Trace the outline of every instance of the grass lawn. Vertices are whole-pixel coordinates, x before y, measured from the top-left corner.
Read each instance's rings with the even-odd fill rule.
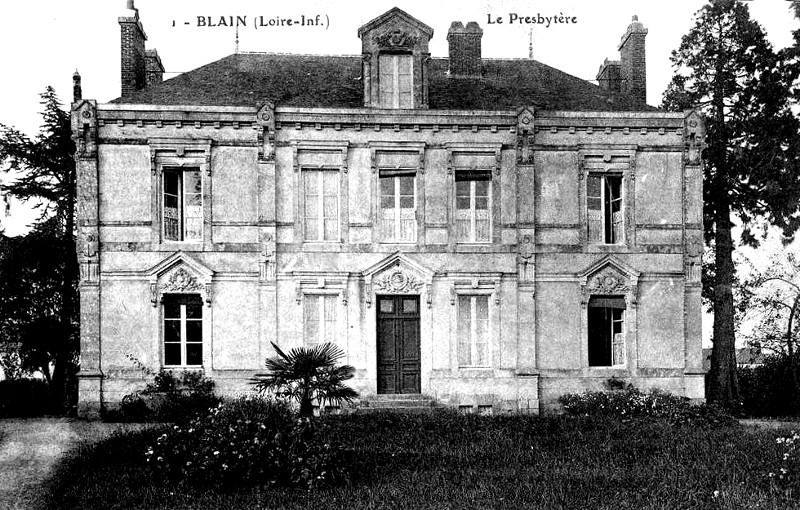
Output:
[[[117,436],[91,447],[78,450],[60,466],[49,483],[49,509],[175,509],[179,508],[224,509],[292,508],[296,509],[483,508],[653,509],[722,508],[799,508],[797,481],[778,490],[767,474],[778,470],[782,449],[775,441],[781,431],[733,427],[705,430],[644,421],[623,423],[611,420],[514,416],[482,417],[447,413],[428,415],[371,414],[329,417],[327,434],[353,449],[352,481],[349,486],[317,491],[244,487],[219,490],[186,486],[173,486],[149,476],[143,454],[159,432],[147,431]]]

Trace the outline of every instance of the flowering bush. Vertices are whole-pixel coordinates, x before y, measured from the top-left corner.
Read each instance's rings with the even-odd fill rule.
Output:
[[[675,424],[712,425],[731,425],[736,420],[713,406],[701,405],[693,405],[688,398],[680,397],[655,388],[646,393],[632,386],[620,391],[601,391],[565,394],[558,399],[567,414],[579,416],[605,416],[625,419],[642,418],[651,418],[664,419]]]
[[[797,471],[800,467],[800,457],[797,455],[800,444],[800,435],[793,430],[789,435],[776,438],[777,444],[781,446],[782,452],[778,470],[774,472],[770,472],[768,476],[776,488],[787,492],[791,492],[793,487],[800,481],[800,472]]]
[[[183,425],[176,425],[162,434],[145,452],[147,463],[155,473],[174,481],[198,484],[231,485],[245,484],[298,485],[314,488],[346,480],[342,459],[343,449],[319,440],[313,425],[308,418],[298,419],[286,404],[254,396],[249,396],[218,404],[206,414]]]

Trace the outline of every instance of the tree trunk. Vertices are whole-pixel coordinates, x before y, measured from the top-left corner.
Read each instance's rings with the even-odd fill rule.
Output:
[[[62,248],[65,254],[64,259],[63,275],[60,292],[61,296],[61,305],[60,318],[62,338],[55,355],[55,364],[52,381],[50,388],[51,406],[54,412],[62,412],[69,407],[72,400],[69,385],[70,368],[75,343],[73,323],[75,304],[75,290],[73,280],[78,273],[77,260],[74,232],[74,189],[75,185],[73,172],[67,172],[65,187],[70,191],[66,206],[64,230],[62,238]]]
[[[710,402],[731,409],[739,402],[739,392],[736,368],[735,349],[733,283],[735,276],[735,270],[732,257],[733,249],[730,215],[730,204],[723,188],[717,198],[715,224],[715,252],[716,274],[714,284],[714,304],[713,345],[709,382],[708,397]]]

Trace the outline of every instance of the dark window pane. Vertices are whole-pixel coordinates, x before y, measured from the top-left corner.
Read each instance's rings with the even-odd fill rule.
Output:
[[[463,209],[465,210],[470,209],[470,200],[469,196],[464,197],[458,196],[456,200],[457,205],[457,209]]]
[[[393,311],[393,304],[394,304],[392,300],[381,300],[380,303],[380,312],[387,313],[392,313]]]
[[[403,312],[406,313],[415,313],[417,310],[417,301],[414,299],[404,299],[403,302]]]
[[[177,196],[179,194],[180,182],[179,173],[175,171],[165,171],[164,176],[164,191],[166,194],[175,195]]]
[[[178,343],[169,343],[164,345],[164,365],[181,365],[181,345]]]
[[[588,307],[588,348],[589,366],[612,366],[611,353],[611,309],[600,307]]]
[[[187,357],[186,364],[189,365],[202,365],[202,343],[187,343],[186,350]]]
[[[180,342],[181,339],[180,334],[180,320],[164,320],[164,338],[165,342]]]
[[[202,302],[190,302],[186,304],[186,317],[189,319],[198,319],[202,318],[202,311],[203,309]]]
[[[589,175],[587,181],[587,197],[601,197],[601,177],[598,175]]]
[[[414,207],[414,197],[412,196],[401,196],[400,199],[400,208],[403,209],[410,209]]]
[[[470,189],[471,181],[456,181],[456,193],[457,197],[470,197]]]
[[[165,297],[163,302],[164,310],[164,316],[166,319],[175,318],[180,318],[180,304],[174,300]]]
[[[186,320],[186,342],[202,342],[202,321],[196,320]]]

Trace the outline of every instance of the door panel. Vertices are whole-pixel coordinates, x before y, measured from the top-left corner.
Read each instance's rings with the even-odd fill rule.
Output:
[[[420,393],[420,339],[419,296],[378,296],[377,317],[377,347],[378,393]]]

